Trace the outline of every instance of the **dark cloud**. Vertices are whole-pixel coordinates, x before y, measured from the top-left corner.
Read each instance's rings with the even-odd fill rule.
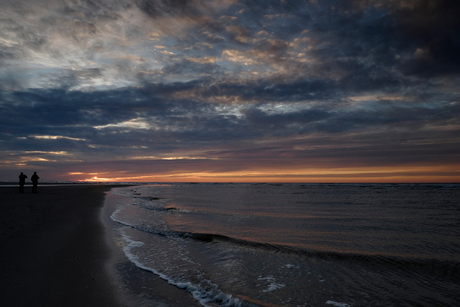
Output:
[[[396,55],[402,55],[401,53],[407,53],[408,58],[403,57],[395,64],[406,74],[426,77],[437,76],[445,74],[458,74],[460,70],[460,61],[458,55],[460,51],[460,21],[457,17],[460,13],[460,2],[453,0],[442,0],[436,1],[420,0],[412,1],[370,1],[371,6],[364,9],[377,9],[388,12],[387,17],[391,18],[391,22],[380,21],[381,25],[390,25],[389,29],[393,37],[382,36],[383,31],[379,30],[374,33],[374,37],[385,38],[380,45],[391,47],[390,52]]]
[[[397,1],[388,5],[390,10],[396,17],[401,27],[400,28],[405,34],[404,39],[412,45],[412,51],[414,55],[410,60],[402,63],[404,72],[411,75],[418,75],[427,77],[445,74],[459,73],[460,69],[460,60],[458,56],[460,49],[460,21],[457,16],[460,14],[460,5],[459,1],[445,0],[433,1],[422,0],[418,1],[411,1],[406,5],[401,1]]]
[[[141,118],[145,123],[156,125],[155,132],[147,128],[134,132],[135,128],[127,126],[123,128],[129,138],[129,133],[142,134],[173,133],[175,139],[182,139],[182,142],[218,140],[224,136],[228,138],[249,139],[263,135],[268,136],[306,134],[319,131],[323,132],[338,133],[353,131],[360,131],[374,127],[398,127],[406,130],[410,129],[419,130],[428,125],[441,125],[445,123],[457,126],[460,110],[457,104],[452,104],[424,107],[411,107],[389,102],[385,105],[377,102],[368,108],[344,111],[336,110],[334,106],[321,105],[298,110],[280,113],[262,103],[258,103],[251,108],[241,108],[241,115],[233,114],[224,115],[219,113],[219,104],[212,105],[192,99],[174,97],[181,91],[193,91],[199,84],[192,82],[187,84],[182,83],[172,84],[150,84],[140,88],[126,88],[115,91],[83,92],[60,90],[38,90],[14,93],[10,100],[16,103],[4,101],[1,109],[6,119],[2,122],[3,131],[16,132],[20,137],[36,133],[53,134],[53,129],[59,129],[60,134],[67,131],[71,137],[87,138],[89,131],[96,132],[96,126],[116,125],[111,128],[113,132],[122,129],[117,124]],[[291,91],[281,86],[281,90],[268,89],[266,95],[276,101],[281,100]],[[246,90],[240,85],[240,93],[254,88],[251,84]],[[200,95],[206,94],[201,87]],[[83,134],[77,135],[80,128]]]
[[[256,80],[252,82],[235,82],[238,80],[228,80],[228,82],[216,82],[213,80],[202,80],[205,82],[199,82],[188,83],[191,87],[186,89],[195,91],[197,95],[203,98],[207,98],[231,96],[238,96],[241,101],[254,101],[262,103],[273,102],[282,102],[286,103],[318,99],[330,99],[337,95],[337,84],[327,79],[317,79],[293,80],[289,82],[274,79],[276,80]]]
[[[219,74],[224,70],[222,68],[214,63],[199,63],[192,61],[184,59],[179,62],[162,68],[161,71],[162,73],[171,74],[192,74],[196,76],[202,76],[206,75],[209,76]]]
[[[136,5],[145,13],[153,18],[160,17],[166,15],[196,15],[199,13],[196,9],[196,1],[186,0],[136,0]]]
[[[14,53],[14,50],[12,50],[9,48],[4,48],[4,50],[0,50],[0,61],[9,60],[13,60],[18,59],[18,55]]]
[[[314,4],[299,3],[295,4],[278,2],[256,9],[253,5],[252,14],[266,15],[276,8],[277,16],[285,14],[284,23],[272,23],[274,27],[269,29],[279,38],[285,39],[290,35],[294,36],[307,29],[314,47],[309,52],[330,69],[340,70],[345,62],[354,61],[359,66],[364,65],[382,70],[396,69],[408,75],[416,75],[425,77],[459,73],[460,23],[458,18],[460,7],[458,1],[442,0],[438,1],[420,0],[418,1],[323,1]],[[285,31],[284,27],[289,27],[289,31]]]

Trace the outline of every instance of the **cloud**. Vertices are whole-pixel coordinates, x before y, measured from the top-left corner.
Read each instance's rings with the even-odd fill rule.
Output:
[[[160,0],[70,1],[0,1],[0,115],[0,156],[7,162],[10,153],[15,152],[15,163],[61,167],[71,173],[84,162],[93,167],[102,161],[106,172],[113,166],[145,172],[139,165],[144,161],[168,174],[176,174],[173,168],[200,173],[253,171],[259,173],[265,166],[292,172],[310,165],[338,168],[342,165],[387,167],[408,164],[433,165],[439,160],[458,165],[458,155],[454,149],[459,141],[459,38],[458,5],[456,1],[396,0],[376,1],[238,1]],[[184,157],[178,160],[137,159],[133,157]],[[69,154],[57,157],[50,152],[65,152]]]
[[[222,68],[211,61],[206,60],[207,59],[184,59],[179,62],[166,66],[161,69],[161,74],[173,75],[177,75],[182,78],[187,75],[191,78],[211,76],[214,76],[222,72]]]
[[[402,104],[397,100],[387,101],[385,105],[371,97],[360,99],[359,104],[346,104],[339,110],[334,103],[305,105],[299,109],[286,109],[285,101],[295,96],[295,89],[311,87],[311,91],[322,92],[326,90],[321,83],[281,84],[273,88],[266,88],[264,84],[237,85],[221,83],[218,88],[193,82],[166,85],[162,84],[147,84],[140,88],[126,88],[115,91],[83,92],[60,90],[38,90],[14,93],[11,99],[20,103],[2,102],[2,111],[6,116],[1,126],[19,136],[27,136],[33,134],[54,135],[53,130],[66,131],[69,139],[79,138],[92,140],[95,136],[116,133],[118,139],[127,139],[144,134],[137,129],[148,130],[153,140],[157,135],[167,135],[175,140],[181,140],[181,143],[218,141],[222,138],[248,140],[264,137],[287,136],[318,132],[337,133],[396,127],[405,130],[435,129],[447,125],[458,126],[457,118],[460,112],[458,104],[446,104],[414,107]],[[199,101],[198,97],[230,94],[238,91],[242,101],[253,101],[255,96],[260,98],[251,105],[244,104],[227,114],[222,114],[220,102],[210,106],[208,102]],[[188,99],[177,94],[182,91],[193,93],[198,88],[197,92]],[[302,97],[301,91],[293,101],[305,101],[310,95]],[[363,103],[363,100],[373,100],[373,103]],[[325,96],[316,98],[324,100]],[[279,106],[272,104],[282,102]],[[18,115],[22,121],[16,120]]]
[[[370,1],[367,6],[358,1],[351,1],[352,8],[357,9],[359,15],[364,16],[356,19],[361,22],[367,20],[362,17],[374,15],[377,20],[368,19],[367,25],[356,28],[361,32],[357,37],[364,37],[366,42],[373,43],[379,57],[401,70],[404,74],[425,77],[430,77],[458,73],[460,68],[460,61],[457,55],[460,50],[460,38],[458,34],[460,29],[460,21],[456,17],[460,12],[460,4],[456,1],[448,0],[432,1],[424,0],[404,1]],[[344,4],[342,11],[348,12],[349,8]],[[374,40],[368,36],[373,34]]]
[[[135,3],[141,10],[151,17],[154,18],[166,15],[174,16],[175,15],[198,15],[198,11],[196,10],[195,5],[199,5],[201,1],[181,0],[139,0]]]
[[[419,0],[421,1],[413,1],[408,5],[404,5],[403,1],[397,1],[389,8],[395,16],[396,15],[404,30],[408,38],[419,43],[418,47],[426,54],[422,56],[415,55],[404,67],[408,73],[418,74],[424,76],[431,76],[445,73],[449,74],[454,73],[458,73],[460,69],[460,60],[457,55],[460,51],[460,22],[457,17],[460,12],[460,3],[451,0],[433,1]]]

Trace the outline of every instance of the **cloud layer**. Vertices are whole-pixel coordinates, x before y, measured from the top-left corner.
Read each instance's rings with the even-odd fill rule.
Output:
[[[95,177],[126,181],[457,181],[460,177],[460,81],[460,4],[456,1],[441,0],[333,1],[156,0],[82,1],[0,1],[0,179],[14,179],[21,170],[43,172],[49,180],[77,180]]]

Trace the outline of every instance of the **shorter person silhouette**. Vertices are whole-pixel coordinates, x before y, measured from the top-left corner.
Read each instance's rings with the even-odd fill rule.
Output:
[[[37,189],[38,181],[39,177],[35,171],[34,174],[31,176],[31,180],[33,184],[32,193],[37,193]]]
[[[22,171],[21,174],[19,176],[19,193],[24,193],[24,188],[25,180],[27,177]]]

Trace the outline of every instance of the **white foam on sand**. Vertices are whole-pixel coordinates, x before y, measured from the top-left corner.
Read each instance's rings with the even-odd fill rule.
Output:
[[[144,242],[135,241],[129,236],[121,232],[124,239],[128,244],[123,249],[123,250],[128,259],[141,269],[152,272],[176,287],[186,290],[191,293],[196,300],[202,305],[206,307],[215,306],[211,303],[217,302],[221,305],[231,307],[240,307],[245,305],[239,298],[236,298],[229,294],[224,293],[220,291],[207,291],[190,282],[178,282],[171,277],[143,264],[138,257],[131,250],[144,246]]]
[[[278,283],[274,282],[276,281],[274,277],[273,276],[269,276],[267,277],[259,277],[258,280],[263,281],[265,281],[269,283],[266,289],[262,290],[262,292],[269,292],[277,290],[282,288],[286,286],[283,284]]]

